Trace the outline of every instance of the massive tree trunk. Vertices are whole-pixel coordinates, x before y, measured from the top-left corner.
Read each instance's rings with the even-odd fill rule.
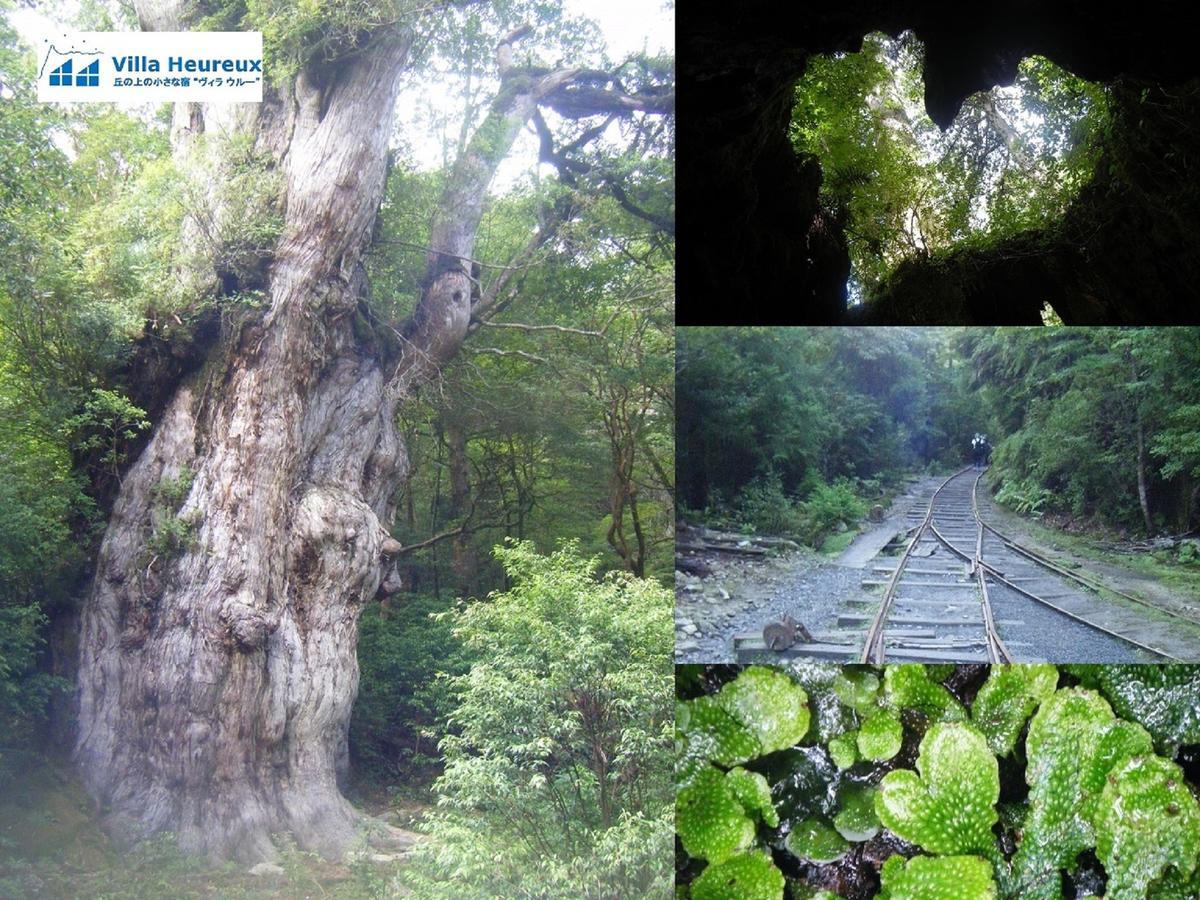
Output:
[[[182,166],[196,134],[226,127],[246,133],[282,176],[285,227],[269,261],[262,314],[227,327],[202,370],[175,389],[144,452],[125,475],[102,545],[82,622],[78,759],[85,781],[105,812],[108,826],[132,838],[163,830],[175,831],[185,851],[250,861],[273,857],[271,834],[290,830],[300,846],[336,857],[354,840],[361,817],[341,795],[337,782],[346,760],[348,722],[359,679],[355,651],[360,611],[381,586],[396,486],[407,476],[407,458],[394,424],[396,408],[456,352],[467,331],[471,310],[470,257],[487,185],[540,93],[561,83],[537,78],[504,88],[472,144],[450,173],[444,201],[434,223],[425,285],[415,316],[398,331],[372,321],[361,304],[366,286],[361,262],[382,194],[392,113],[411,35],[392,28],[350,58],[267,91],[262,105],[234,107],[179,106],[173,136]],[[180,7],[139,10],[145,28],[178,28]]]

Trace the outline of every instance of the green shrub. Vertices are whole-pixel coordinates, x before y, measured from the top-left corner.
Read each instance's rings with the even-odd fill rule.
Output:
[[[616,573],[596,578],[597,560],[582,558],[573,543],[546,557],[536,553],[530,543],[514,543],[496,551],[514,586],[453,614],[454,633],[476,657],[469,672],[453,679],[456,707],[450,719],[456,733],[442,740],[447,769],[436,785],[439,809],[427,821],[432,838],[401,877],[417,897],[446,897],[448,889],[464,900],[498,897],[670,897],[672,890],[671,860],[672,594],[657,582]]]
[[[385,610],[375,603],[363,613],[357,650],[360,670],[360,685],[351,724],[350,747],[356,763],[377,781],[412,776],[415,768],[427,770],[439,760],[437,745],[445,731],[445,720],[449,706],[449,683],[446,676],[458,676],[469,667],[469,657],[453,634],[452,622],[444,615],[451,603],[428,595],[413,595]]]
[[[866,503],[856,495],[853,483],[846,479],[839,479],[831,485],[822,483],[817,485],[802,505],[806,526],[804,537],[809,544],[818,545],[825,535],[836,529],[839,525],[850,526],[855,524],[865,516],[867,509]]]
[[[805,532],[805,521],[794,501],[784,493],[779,476],[772,472],[753,481],[739,495],[734,514],[743,527],[749,526],[758,532],[775,535],[800,536]]]

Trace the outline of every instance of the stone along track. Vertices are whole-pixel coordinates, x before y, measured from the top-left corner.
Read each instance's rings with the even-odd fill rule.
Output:
[[[1100,598],[1096,582],[1059,567],[1036,551],[1020,545],[983,520],[976,493],[982,472],[968,468],[955,473],[938,486],[923,508],[910,509],[907,538],[899,557],[879,557],[862,586],[883,589],[879,603],[855,599],[856,607],[838,616],[838,630],[815,635],[812,642],[795,645],[783,654],[771,654],[754,635],[734,639],[739,658],[818,657],[856,662],[915,661],[1003,662],[1043,659],[1057,661],[1142,662],[1197,658],[1200,636],[1196,622],[1157,611],[1147,614],[1136,607],[1141,601],[1123,594],[1115,603]]]

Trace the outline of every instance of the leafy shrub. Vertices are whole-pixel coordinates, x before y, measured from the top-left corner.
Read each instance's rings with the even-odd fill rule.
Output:
[[[38,657],[44,641],[42,630],[46,624],[46,617],[36,605],[6,608],[0,607],[0,733],[5,737],[0,743],[0,785],[15,771],[10,754],[24,752],[32,723],[43,716],[47,705],[55,692],[69,690],[70,686],[64,679],[38,671]]]
[[[1106,898],[1192,897],[1200,883],[1200,809],[1188,769],[1173,761],[1180,747],[1197,740],[1196,696],[1200,673],[1196,666],[1070,666],[932,667],[896,664],[883,670],[813,664],[787,671],[754,667],[731,673],[727,667],[680,674],[676,720],[677,832],[687,856],[681,896],[782,900],[786,882],[775,862],[790,853],[790,896],[809,896],[828,881],[818,866],[836,860],[852,869],[836,876],[854,885],[879,878],[882,897],[918,899],[1063,898],[1066,870],[1080,883],[1107,881]],[[857,733],[860,746],[870,724],[881,718],[903,730],[903,745],[919,742],[917,754],[874,755],[857,762],[846,739]],[[923,856],[852,854],[850,845],[870,840],[882,827],[890,833],[879,847],[891,847],[893,835],[919,848]],[[800,699],[804,702],[788,744],[758,744],[756,735],[777,734],[781,711]],[[744,695],[753,702],[729,702]]]
[[[779,476],[773,472],[752,482],[740,493],[735,509],[735,516],[738,521],[762,533],[778,535],[799,536],[805,531],[805,521],[794,501],[784,493]]]
[[[469,672],[452,680],[457,704],[450,721],[457,732],[442,741],[447,769],[436,785],[439,809],[427,822],[433,838],[402,877],[417,897],[445,897],[449,884],[457,897],[667,897],[671,895],[670,847],[672,798],[670,773],[672,645],[671,592],[656,582],[613,572],[596,579],[597,559],[583,559],[574,544],[542,557],[527,543],[514,543],[495,551],[513,583],[511,590],[465,606],[452,616],[455,634],[476,657]]]
[[[839,479],[830,485],[822,483],[816,486],[802,505],[806,524],[805,540],[815,545],[826,535],[841,525],[853,525],[863,518],[867,510],[866,503],[857,496],[852,482],[846,479]]]
[[[385,781],[404,775],[411,778],[415,769],[427,769],[438,760],[437,745],[445,731],[445,718],[449,710],[449,682],[445,676],[459,676],[469,666],[469,656],[454,636],[451,620],[444,614],[451,605],[430,595],[413,595],[385,610],[375,603],[362,616],[357,650],[360,670],[360,685],[351,724],[350,747],[356,762],[376,780]]]

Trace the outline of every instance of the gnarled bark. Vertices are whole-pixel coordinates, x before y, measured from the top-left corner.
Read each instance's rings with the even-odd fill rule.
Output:
[[[487,185],[547,81],[509,86],[452,174],[435,226],[425,288],[413,320],[389,341],[387,328],[363,328],[359,304],[366,286],[361,262],[382,194],[392,113],[411,35],[391,28],[352,58],[324,70],[323,81],[303,72],[290,87],[268,89],[262,105],[218,108],[191,104],[177,109],[173,140],[183,166],[194,135],[222,128],[247,132],[283,177],[285,226],[266,271],[266,310],[260,319],[228,326],[200,373],[183,384],[170,399],[147,447],[126,475],[105,535],[82,621],[78,758],[83,776],[114,830],[134,839],[160,830],[175,831],[184,850],[250,862],[274,856],[271,834],[290,830],[300,846],[336,857],[354,840],[361,817],[341,795],[336,781],[346,765],[347,730],[358,677],[355,649],[360,609],[377,592],[395,547],[385,529],[393,517],[394,488],[407,476],[407,458],[394,424],[396,407],[454,355],[467,332],[471,309],[470,258]],[[179,28],[182,5],[140,11],[145,26]],[[181,477],[191,486],[181,503],[162,486]]]

